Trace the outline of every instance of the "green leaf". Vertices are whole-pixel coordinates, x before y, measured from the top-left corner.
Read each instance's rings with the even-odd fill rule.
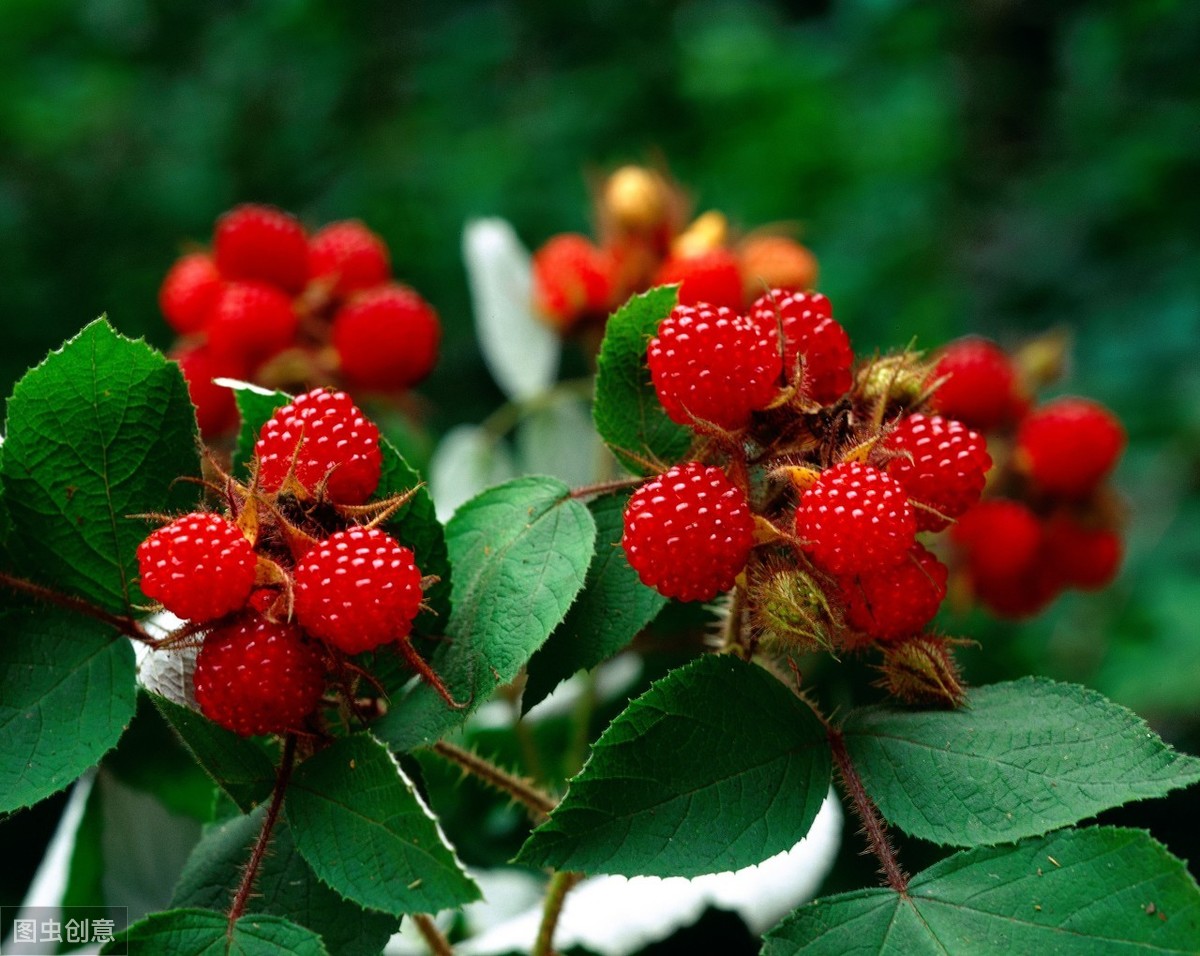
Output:
[[[1195,953],[1200,934],[1200,890],[1182,863],[1144,832],[1113,827],[1064,831],[1005,847],[973,849],[955,854],[911,879],[906,897],[888,889],[863,890],[814,901],[796,910],[766,936],[762,956],[870,954],[1052,953],[1056,956]]]
[[[361,735],[342,739],[297,767],[284,803],[296,846],[318,877],[341,895],[365,907],[399,915],[457,907],[480,898],[479,890],[464,872],[428,810],[422,804],[386,747],[369,737]]]
[[[289,825],[282,819],[275,824],[269,852],[263,860],[256,886],[247,906],[247,912],[282,917],[320,934],[328,951],[343,956],[372,956],[379,953],[398,926],[398,917],[367,911],[348,901],[320,882],[296,849]],[[228,908],[231,889],[237,885],[265,817],[265,806],[252,813],[207,829],[180,876],[171,905],[175,907],[200,907],[221,912]]]
[[[115,613],[145,601],[136,584],[136,547],[147,536],[147,523],[128,516],[141,513],[167,513],[185,510],[197,499],[197,487],[178,478],[199,475],[194,413],[180,369],[144,343],[121,337],[101,318],[19,380],[8,404],[7,433],[0,474],[12,524],[7,548],[20,558],[21,574],[80,595]]]
[[[0,737],[5,741],[0,753],[0,813],[26,807],[67,786],[114,747],[135,713],[136,693],[134,653],[129,642],[105,624],[51,606],[9,609],[0,620]]]
[[[616,654],[657,615],[668,599],[642,583],[628,562],[620,544],[624,523],[624,511],[628,496],[606,496],[593,500],[588,506],[597,527],[596,550],[588,569],[585,586],[578,599],[544,645],[529,661],[522,705],[526,711],[549,694],[558,684],[579,670],[588,669]]]
[[[1037,677],[973,689],[966,709],[931,711],[871,708],[852,713],[844,727],[846,746],[867,790],[886,819],[912,835],[938,843],[963,846],[998,843],[1048,832],[1132,800],[1156,797],[1200,779],[1200,760],[1174,752],[1136,715],[1087,688]]]
[[[624,875],[690,876],[741,869],[792,847],[805,836],[827,793],[832,769],[825,731],[810,709],[767,671],[727,655],[708,655],[666,675],[615,719],[594,746],[591,757],[548,822],[535,830],[520,852],[517,862],[560,869]]]
[[[200,714],[157,695],[151,695],[154,704],[202,768],[225,793],[244,811],[252,810],[271,794],[276,778],[275,766],[264,745],[255,739],[246,739],[217,725]]]
[[[569,496],[569,488],[557,479],[527,476],[488,490],[461,507],[447,526],[447,542],[454,573],[452,612],[446,632],[450,642],[441,644],[430,663],[456,699],[477,706],[499,686],[511,681],[564,616],[584,582],[594,543],[595,524],[586,506]],[[398,751],[427,744],[464,720],[469,710],[452,711],[428,685],[416,684],[407,695],[394,699],[390,712],[373,726],[373,731]]]
[[[234,390],[234,397],[239,413],[241,422],[235,448],[232,473],[238,480],[245,480],[249,478],[256,443],[263,425],[280,409],[292,401],[292,396],[282,391],[273,391],[247,384]]]
[[[232,933],[227,934],[226,915],[203,909],[179,909],[153,914],[130,927],[102,949],[102,953],[145,953],[186,954],[190,956],[329,956],[320,936],[281,917],[255,915],[244,916],[235,923]]]
[[[672,463],[681,459],[692,445],[693,435],[689,429],[672,421],[659,403],[646,365],[646,347],[661,322],[676,304],[677,286],[665,286],[633,297],[609,318],[597,363],[596,391],[593,415],[598,432],[621,462],[634,474],[649,474],[646,462]]]

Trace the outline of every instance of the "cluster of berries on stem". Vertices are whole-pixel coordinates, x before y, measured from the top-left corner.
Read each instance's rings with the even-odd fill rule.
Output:
[[[631,165],[619,168],[597,186],[595,204],[598,239],[575,233],[556,234],[537,249],[532,259],[535,313],[562,333],[582,332],[602,326],[608,314],[630,296],[656,285],[679,283],[679,302],[742,310],[769,287],[803,290],[815,284],[817,261],[808,249],[783,232],[763,230],[735,239],[723,214],[713,209],[690,221],[690,203],[683,190],[665,174],[646,167]]]
[[[218,377],[254,380],[270,387],[290,389],[338,383],[354,390],[395,393],[411,388],[427,376],[435,364],[441,336],[440,320],[432,307],[413,289],[393,281],[389,251],[382,239],[359,221],[334,222],[309,235],[296,217],[273,207],[249,204],[233,208],[217,219],[211,250],[189,252],[177,260],[164,277],[158,300],[165,319],[180,338],[172,354],[184,370],[202,434],[209,439],[234,427],[237,417],[231,392],[212,383]]]
[[[249,484],[225,476],[217,491],[225,509],[195,512],[170,520],[146,537],[137,550],[141,590],[185,622],[169,643],[201,641],[194,672],[195,700],[206,717],[239,734],[322,733],[322,705],[339,705],[346,716],[359,716],[359,685],[373,679],[350,658],[365,651],[393,650],[453,706],[459,706],[411,644],[412,625],[422,609],[426,585],[412,550],[380,528],[407,500],[407,494],[372,502],[383,468],[378,429],[343,392],[316,388],[278,410],[260,429]]]

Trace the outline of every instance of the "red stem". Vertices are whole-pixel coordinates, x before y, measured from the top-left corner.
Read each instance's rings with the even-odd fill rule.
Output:
[[[266,854],[274,828],[277,822],[295,761],[297,738],[295,734],[287,734],[271,802],[230,908],[227,923],[227,938],[232,938],[234,926],[244,913],[258,875],[261,864]]]
[[[826,724],[827,738],[845,790],[852,802],[855,813],[861,821],[870,852],[878,859],[887,885],[901,895],[907,895],[908,877],[901,868],[888,835],[886,825],[866,791],[846,749],[843,734],[839,729]]]
[[[17,592],[26,594],[38,600],[74,611],[110,625],[126,636],[153,646],[157,643],[149,636],[137,621],[130,617],[111,613],[84,599],[65,594],[16,576],[0,571],[0,585]]]

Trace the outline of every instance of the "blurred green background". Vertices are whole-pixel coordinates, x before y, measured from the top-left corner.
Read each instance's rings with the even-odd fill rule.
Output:
[[[311,224],[359,216],[388,240],[398,273],[438,307],[447,329],[443,362],[426,386],[434,431],[479,418],[501,400],[474,346],[459,237],[466,218],[503,215],[532,247],[557,231],[589,229],[588,173],[663,157],[702,208],[720,208],[741,228],[795,220],[822,263],[822,283],[859,350],[938,342],[972,330],[1009,343],[1056,326],[1072,332],[1074,366],[1067,386],[1116,408],[1131,434],[1118,482],[1131,507],[1127,567],[1104,595],[1068,595],[1038,621],[1016,626],[976,617],[946,624],[982,642],[964,658],[975,682],[1035,671],[1090,684],[1146,716],[1171,742],[1200,753],[1200,234],[1200,5],[1179,0],[1048,4],[1035,0],[794,2],[418,2],[278,0],[192,4],[162,0],[2,0],[0,13],[0,390],[101,311],[123,332],[170,344],[154,300],[161,276],[187,242],[206,242],[217,214],[242,200],[277,203]],[[1124,811],[1119,820],[1148,826],[1178,854],[1200,860],[1196,792]],[[9,853],[8,903],[35,863]],[[33,825],[0,823],[5,843]]]

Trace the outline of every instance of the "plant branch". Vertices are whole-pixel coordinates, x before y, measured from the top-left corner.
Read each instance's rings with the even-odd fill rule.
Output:
[[[827,738],[845,790],[852,802],[856,816],[860,819],[870,852],[878,859],[887,885],[901,895],[907,895],[908,877],[901,868],[887,832],[886,825],[865,789],[846,748],[842,731],[826,723]]]
[[[552,946],[553,938],[563,907],[566,895],[583,878],[583,874],[575,872],[557,872],[550,879],[544,904],[542,919],[534,945],[531,951],[531,956],[551,956],[554,952]]]
[[[0,571],[0,585],[17,592],[26,594],[37,600],[68,609],[110,625],[126,636],[153,646],[157,643],[142,627],[138,621],[128,616],[114,614],[84,599],[56,591],[28,580]]]
[[[438,927],[430,914],[418,913],[412,914],[411,918],[420,933],[433,956],[453,956],[453,951],[450,942]]]
[[[456,764],[486,784],[509,795],[526,807],[535,823],[542,823],[557,804],[548,794],[528,782],[498,767],[476,754],[445,741],[437,741],[433,745],[434,752]]]
[[[578,487],[571,490],[569,497],[575,499],[594,496],[635,487],[644,483],[647,478],[636,476],[630,476]]]
[[[255,883],[281,809],[283,800],[295,762],[297,739],[296,734],[287,734],[272,798],[257,839],[228,913],[227,938],[231,938],[234,926],[244,913]]]

